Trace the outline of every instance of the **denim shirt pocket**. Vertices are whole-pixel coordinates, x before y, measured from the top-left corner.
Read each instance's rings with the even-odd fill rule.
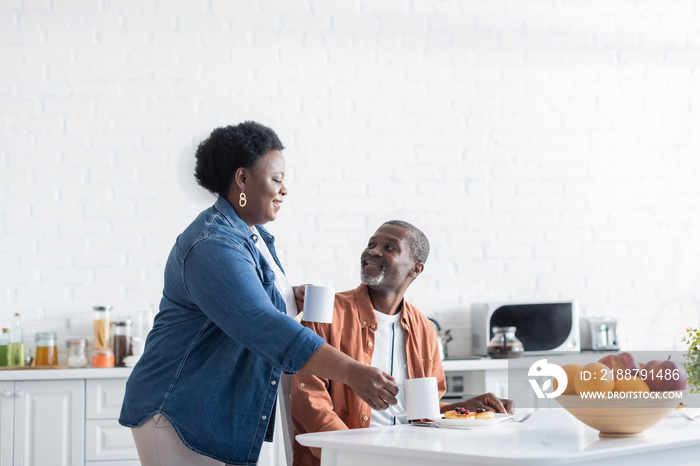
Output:
[[[268,289],[268,285],[274,284],[276,276],[272,268],[265,266],[258,266],[257,269],[258,275],[262,283],[266,290]]]

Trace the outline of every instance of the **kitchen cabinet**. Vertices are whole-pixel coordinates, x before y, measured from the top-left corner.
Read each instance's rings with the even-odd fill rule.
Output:
[[[514,359],[500,359],[478,358],[459,360],[442,360],[447,384],[446,401],[459,399],[488,392],[492,392],[501,398],[509,398],[513,400],[516,406],[530,410],[537,410],[555,408],[559,406],[552,398],[538,399],[530,383],[529,371],[532,365],[539,360],[544,359],[559,366],[570,363],[575,363],[583,365],[597,360],[606,355],[616,353],[611,351],[601,351],[597,352],[588,352],[557,354],[530,355]]]
[[[506,360],[495,360],[487,358],[477,358],[464,360],[442,360],[447,385],[446,400],[455,400],[491,391],[501,398],[506,398],[508,394],[508,368]]]
[[[0,370],[0,466],[64,465],[73,466],[140,466],[131,431],[117,423],[127,380],[131,372],[130,368],[90,368],[86,369],[44,370]],[[264,443],[259,461],[259,466],[284,466],[286,462],[279,414],[276,418],[275,442]],[[29,417],[25,421],[19,417]]]
[[[14,410],[14,382],[0,382],[0,466],[11,465],[13,454]]]
[[[85,425],[85,466],[99,466],[101,461],[108,461],[121,460],[123,465],[139,465],[138,458],[131,431],[117,423],[124,395],[126,380],[122,379],[90,379],[85,381],[86,402]]]
[[[47,465],[68,466],[140,466],[130,430],[119,425],[117,421],[130,369],[104,369],[4,370],[0,372],[0,466],[43,466]]]
[[[72,379],[52,382],[28,381],[0,382],[2,393],[0,444],[1,448],[0,465],[5,466],[35,466],[50,465],[71,466],[83,463],[84,409],[84,383]]]

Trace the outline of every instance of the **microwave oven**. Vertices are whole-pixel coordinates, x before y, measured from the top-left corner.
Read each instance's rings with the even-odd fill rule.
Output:
[[[537,355],[580,351],[579,311],[576,301],[563,301],[559,302],[525,303],[476,303],[472,305],[471,312],[472,338],[472,347],[474,355],[487,356],[487,347],[494,335],[492,328],[516,326],[516,337],[523,343],[524,355]]]

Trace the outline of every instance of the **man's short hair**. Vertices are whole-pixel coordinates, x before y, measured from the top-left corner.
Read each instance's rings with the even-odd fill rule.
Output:
[[[412,259],[417,262],[425,264],[429,255],[430,247],[429,242],[425,234],[419,229],[413,225],[405,221],[399,220],[392,220],[384,223],[384,225],[391,225],[400,227],[406,229],[410,232],[408,239],[409,247],[410,245]]]

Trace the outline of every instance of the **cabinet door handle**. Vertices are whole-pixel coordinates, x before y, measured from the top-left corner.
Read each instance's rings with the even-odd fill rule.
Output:
[[[23,398],[25,394],[26,393],[20,390],[15,393],[15,396],[18,398]]]
[[[3,393],[3,397],[6,398],[10,398],[12,396],[12,392],[8,390],[4,390]]]

